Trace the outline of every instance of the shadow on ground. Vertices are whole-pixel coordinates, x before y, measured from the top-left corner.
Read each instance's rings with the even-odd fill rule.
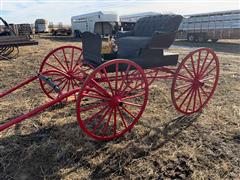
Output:
[[[196,121],[200,114],[196,114],[191,116],[183,116],[170,120],[169,122],[158,127],[153,127],[149,126],[142,121],[140,125],[147,127],[149,130],[155,132],[150,135],[147,133],[141,137],[138,136],[134,130],[125,136],[110,142],[98,142],[89,138],[81,131],[76,123],[66,124],[62,126],[54,126],[47,128],[43,128],[33,133],[25,135],[14,135],[0,140],[0,179],[60,179],[80,169],[84,171],[86,170],[92,179],[97,179],[111,176],[113,173],[126,178],[130,177],[129,172],[124,169],[128,164],[140,158],[147,157],[151,153],[170,141],[176,140],[181,132],[189,127],[192,123]],[[100,154],[107,154],[106,159],[97,164],[92,162],[92,160],[100,157]],[[192,172],[184,161],[186,168],[182,170],[186,177],[189,177]],[[114,149],[113,146],[121,143],[126,142],[122,148]],[[161,176],[163,172],[159,172],[159,177],[169,177],[167,176]],[[67,172],[59,173],[63,170],[69,169]],[[145,144],[145,148],[141,146]]]

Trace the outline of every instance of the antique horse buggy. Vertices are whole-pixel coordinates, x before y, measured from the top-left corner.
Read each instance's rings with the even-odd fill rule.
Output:
[[[0,94],[0,98],[35,80],[39,80],[41,89],[52,100],[41,106],[34,109],[27,113],[5,123],[0,126],[1,131],[34,115],[59,102],[76,102],[76,108],[77,118],[79,125],[86,134],[97,140],[110,140],[121,136],[132,129],[139,120],[145,109],[148,99],[149,87],[156,79],[172,79],[171,94],[172,101],[176,110],[186,115],[192,114],[201,111],[206,105],[214,93],[218,82],[219,72],[219,61],[215,53],[210,48],[201,48],[193,51],[180,61],[177,54],[164,52],[173,42],[182,19],[181,15],[157,15],[142,18],[138,20],[133,31],[127,32],[117,32],[116,39],[117,48],[106,54],[101,53],[102,40],[99,35],[87,32],[83,34],[82,41],[82,49],[74,46],[62,46],[50,52],[45,58],[42,63],[38,74],[32,77],[7,91]]]

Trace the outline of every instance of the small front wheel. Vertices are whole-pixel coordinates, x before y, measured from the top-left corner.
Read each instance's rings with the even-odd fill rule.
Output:
[[[217,85],[219,77],[219,62],[218,58],[214,52],[214,51],[208,48],[200,48],[188,54],[182,61],[179,65],[176,71],[173,79],[171,93],[172,101],[174,105],[177,110],[184,114],[191,114],[199,111],[203,109],[213,95]]]

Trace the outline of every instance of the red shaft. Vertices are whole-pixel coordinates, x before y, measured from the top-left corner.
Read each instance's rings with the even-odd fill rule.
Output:
[[[70,96],[76,93],[81,89],[79,88],[75,88],[77,89],[73,89],[73,90],[66,93],[51,101],[41,106],[34,109],[26,114],[20,116],[12,120],[11,120],[0,126],[0,132],[9,127],[15,124],[19,123],[24,120],[33,116],[43,111],[49,107],[59,102],[65,98]]]
[[[18,89],[19,88],[23,87],[24,86],[37,79],[38,77],[39,76],[35,76],[31,78],[25,81],[24,81],[18,85],[0,94],[0,98],[4,97],[5,96]]]

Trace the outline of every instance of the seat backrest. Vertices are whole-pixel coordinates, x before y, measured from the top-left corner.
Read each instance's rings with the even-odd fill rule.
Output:
[[[180,15],[164,15],[160,14],[162,15],[156,15],[144,17],[139,19],[136,24],[134,30],[134,36],[152,36],[155,31],[166,32],[176,32],[181,22],[183,17]]]
[[[93,33],[88,32],[84,32],[83,34],[82,32],[82,41],[83,55],[84,61],[86,61],[90,63],[95,66],[100,65],[102,60],[101,55],[101,51],[102,41],[100,35]]]

